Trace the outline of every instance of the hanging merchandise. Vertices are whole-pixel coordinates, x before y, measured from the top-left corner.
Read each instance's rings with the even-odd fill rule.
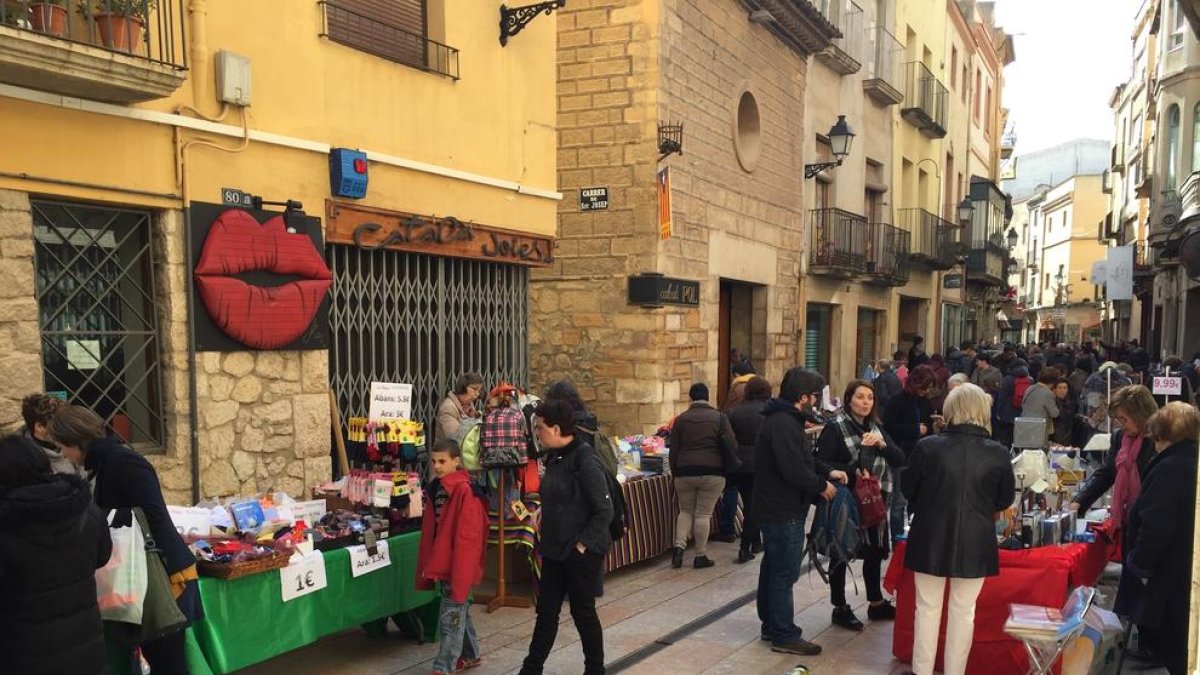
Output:
[[[518,467],[523,464],[528,454],[529,436],[526,420],[520,408],[516,405],[519,393],[515,386],[503,382],[488,394],[488,411],[483,422],[480,464],[483,468]]]

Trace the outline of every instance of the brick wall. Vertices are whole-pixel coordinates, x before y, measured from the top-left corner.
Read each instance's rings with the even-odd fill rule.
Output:
[[[759,26],[753,26],[735,0],[597,0],[570,4],[558,13],[559,186],[566,196],[560,207],[556,265],[533,274],[532,367],[535,390],[564,375],[574,380],[605,426],[622,434],[650,430],[683,408],[689,383],[702,379],[717,389],[719,282],[722,277],[762,283],[760,366],[775,382],[796,357],[801,206],[801,156],[805,62]],[[701,281],[701,308],[642,309],[626,303],[626,277],[649,271]],[[658,238],[657,168],[657,121],[684,122],[684,154],[665,159],[673,174],[675,236],[663,243]],[[747,89],[757,97],[762,125],[762,152],[753,174],[742,170],[734,153],[735,112],[739,95]],[[611,204],[607,211],[580,213],[578,188],[607,185]]]

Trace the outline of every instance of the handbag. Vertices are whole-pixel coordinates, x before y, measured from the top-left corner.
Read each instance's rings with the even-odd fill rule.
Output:
[[[865,477],[859,476],[855,482],[854,495],[859,508],[859,524],[862,529],[871,529],[877,527],[887,518],[888,508],[883,498],[879,479],[873,476]]]
[[[188,620],[178,606],[161,553],[150,531],[145,515],[140,507],[134,507],[132,511],[138,526],[144,538],[144,554],[147,584],[140,625],[126,622],[114,622],[108,626],[110,636],[119,642],[132,647],[150,642],[183,629],[187,626]]]

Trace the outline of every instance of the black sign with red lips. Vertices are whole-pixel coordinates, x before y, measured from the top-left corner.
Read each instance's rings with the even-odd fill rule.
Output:
[[[296,350],[326,349],[328,345],[329,289],[333,280],[324,259],[319,218],[293,215],[285,225],[283,214],[214,204],[193,202],[190,207],[193,249],[190,253],[193,281],[196,346],[198,351]],[[298,229],[296,233],[287,232],[287,223]]]

